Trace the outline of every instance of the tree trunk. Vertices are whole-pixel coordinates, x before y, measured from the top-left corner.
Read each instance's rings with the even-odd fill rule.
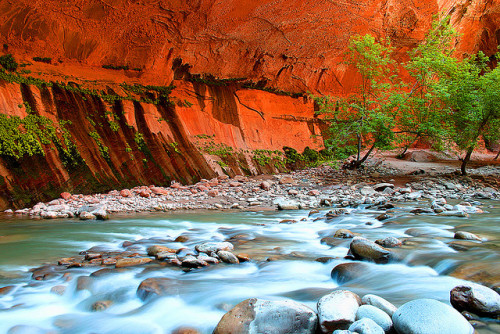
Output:
[[[358,159],[353,166],[353,169],[358,169],[367,159],[374,149],[376,144],[376,142],[374,142],[372,146],[371,146],[369,150],[364,156],[361,160]]]
[[[466,166],[468,162],[469,162],[474,149],[474,147],[470,147],[467,151],[467,152],[463,160],[462,159],[461,169],[461,173],[463,176],[467,175]]]
[[[405,146],[402,152],[395,157],[398,159],[403,159],[406,152],[407,152],[408,148],[408,146]]]

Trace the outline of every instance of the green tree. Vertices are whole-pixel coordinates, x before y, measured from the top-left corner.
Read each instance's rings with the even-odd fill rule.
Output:
[[[436,133],[442,138],[452,141],[458,149],[466,153],[462,159],[461,174],[466,175],[466,168],[471,156],[481,137],[485,137],[491,140],[498,138],[500,127],[500,71],[498,67],[492,69],[488,66],[489,60],[482,52],[462,59],[455,58],[452,54],[453,48],[457,35],[449,24],[449,17],[442,20],[435,22],[426,39],[413,53],[409,67],[425,88],[426,95],[424,101],[431,108],[429,113],[435,117],[438,125]],[[436,117],[436,110],[440,114]]]
[[[328,96],[314,98],[319,107],[319,112],[329,124],[325,145],[339,158],[355,153],[356,157],[350,167],[355,169],[361,166],[375,149],[385,149],[390,148],[394,140],[395,115],[394,108],[401,99],[398,88],[399,86],[395,72],[394,62],[391,58],[393,49],[388,40],[378,43],[372,35],[353,36],[350,41],[346,58],[348,64],[355,67],[360,76],[360,84],[357,91],[344,98],[339,98]],[[368,149],[363,156],[361,151]]]

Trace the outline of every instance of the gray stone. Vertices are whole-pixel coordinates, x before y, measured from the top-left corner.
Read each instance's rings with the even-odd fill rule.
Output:
[[[392,318],[395,330],[401,334],[424,334],[428,333],[451,334],[472,334],[474,330],[467,320],[456,310],[450,306],[436,300],[430,299],[417,299],[404,304],[395,312]]]
[[[387,313],[380,309],[374,306],[370,305],[361,305],[358,310],[356,314],[356,320],[360,320],[364,318],[370,319],[383,329],[384,332],[387,332],[391,330],[393,324],[391,318]]]
[[[478,315],[492,317],[500,317],[500,295],[490,288],[477,284],[471,284],[469,285],[461,285],[454,288],[450,291],[450,302],[454,308],[460,311],[466,311],[474,313]]]
[[[394,187],[394,184],[388,183],[380,183],[373,186],[373,188],[377,191],[382,191],[388,188],[391,189],[395,188]]]
[[[317,304],[320,329],[323,333],[330,333],[334,330],[339,329],[347,329],[355,321],[356,313],[360,304],[360,298],[355,294],[346,290],[336,290],[320,299]]]
[[[402,245],[402,242],[398,239],[394,237],[387,237],[383,239],[376,240],[375,243],[384,247],[390,248],[399,247]]]
[[[354,322],[349,328],[350,331],[355,332],[361,334],[383,334],[385,333],[383,329],[375,322],[371,319],[367,318],[363,318]]]
[[[218,256],[223,262],[231,264],[238,264],[239,262],[238,258],[232,253],[228,251],[218,251],[217,254]]]
[[[231,243],[227,242],[204,242],[206,243],[199,244],[195,246],[195,248],[198,252],[202,252],[208,254],[213,253],[211,252],[226,251],[230,251],[234,249],[234,247]]]
[[[165,295],[169,295],[178,293],[178,287],[174,281],[168,278],[158,277],[153,278],[149,278],[141,282],[136,292],[137,296],[144,301],[154,297],[157,297]]]
[[[244,333],[251,334],[265,333],[282,334],[314,334],[316,330],[317,320],[317,316],[313,310],[299,303],[290,300],[274,301],[270,301],[253,298],[244,301],[240,303],[223,316],[212,334]]]
[[[92,220],[96,219],[96,216],[91,213],[84,211],[80,213],[79,218],[81,220]]]
[[[370,305],[374,306],[388,314],[391,317],[397,309],[393,304],[381,297],[371,294],[367,294],[369,295],[365,295],[362,299],[362,303],[366,305]]]
[[[350,251],[355,258],[363,260],[369,260],[378,263],[386,263],[390,261],[392,257],[392,255],[390,251],[373,242],[361,237],[355,237],[352,241],[350,245]]]
[[[334,235],[335,238],[353,238],[354,236],[353,232],[349,231],[351,230],[344,229],[340,229],[336,231]]]

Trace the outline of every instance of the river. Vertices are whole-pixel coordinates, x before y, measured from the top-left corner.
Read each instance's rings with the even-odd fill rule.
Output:
[[[371,240],[392,236],[402,239],[410,237],[404,233],[411,227],[425,232],[423,236],[412,237],[411,246],[403,246],[401,262],[387,264],[368,264],[369,268],[361,278],[345,283],[341,286],[360,295],[372,293],[385,298],[398,306],[415,298],[432,298],[448,303],[450,290],[462,281],[446,275],[460,265],[473,263],[500,268],[500,206],[498,202],[485,202],[481,206],[485,213],[472,215],[468,218],[410,214],[411,204],[398,205],[391,220],[382,223],[374,218],[381,212],[363,208],[349,209],[352,213],[330,220],[314,219],[318,215],[309,216],[307,211],[217,212],[168,213],[130,216],[115,216],[109,221],[49,220],[34,220],[4,217],[0,222],[0,286],[14,285],[16,289],[0,298],[0,333],[6,333],[11,327],[21,324],[56,330],[56,333],[168,333],[180,326],[194,327],[204,333],[211,333],[223,314],[238,302],[251,297],[270,299],[292,298],[314,309],[318,299],[340,285],[330,275],[333,266],[348,261],[343,259],[349,248],[349,239],[339,240],[335,248],[321,243],[321,238],[333,234],[338,228],[346,228]],[[212,240],[223,241],[234,235],[243,235],[246,240],[235,244],[235,253],[248,253],[252,260],[238,265],[219,264],[187,272],[174,267],[153,265],[132,267],[119,273],[95,278],[89,290],[76,291],[76,279],[55,278],[45,281],[32,281],[29,269],[47,262],[53,263],[60,259],[98,245],[111,249],[122,249],[122,242],[153,238],[172,240],[182,234],[190,239],[184,243],[169,242],[165,245],[176,249],[184,245],[191,248],[202,242]],[[170,277],[176,289],[175,294],[144,302],[135,295],[141,281],[150,277]],[[457,229],[468,231],[479,235],[486,240],[471,247],[466,251],[456,251],[448,245]],[[113,304],[102,312],[92,312],[91,305],[98,300],[110,300]],[[89,267],[68,270],[73,278],[91,273],[101,268]],[[500,333],[500,324],[490,322],[487,326],[477,329],[479,333]],[[62,296],[49,291],[56,285],[63,285],[67,288]],[[333,257],[324,264],[314,260],[321,257]],[[285,219],[298,220],[294,224],[278,223]],[[137,249],[142,250],[146,247],[139,244]]]

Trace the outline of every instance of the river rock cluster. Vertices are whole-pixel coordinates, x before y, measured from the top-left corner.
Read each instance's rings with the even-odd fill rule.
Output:
[[[437,333],[472,334],[474,329],[464,316],[451,306],[433,299],[418,299],[410,301],[397,308],[392,304],[381,297],[371,294],[361,297],[351,291],[338,289],[320,298],[314,310],[297,302],[289,300],[280,300],[274,301],[252,298],[241,302],[222,317],[213,334],[244,333],[268,333],[291,334],[323,333],[346,334],[350,333],[369,334],[399,333],[404,334]]]
[[[322,206],[338,205],[344,207],[365,204],[380,205],[389,202],[398,202],[428,200],[433,201],[431,206],[415,208],[415,213],[433,213],[451,216],[465,216],[472,210],[468,206],[476,200],[500,198],[498,190],[467,178],[454,179],[431,176],[420,178],[397,188],[392,179],[380,183],[379,172],[357,174],[350,171],[338,171],[326,166],[265,177],[222,176],[208,180],[204,179],[193,185],[184,185],[174,182],[168,187],[163,187],[151,185],[112,191],[106,194],[83,195],[79,194],[62,193],[61,198],[45,203],[38,203],[34,207],[5,212],[47,219],[78,217],[83,220],[96,219],[108,219],[110,214],[200,209],[221,210],[281,209],[285,210],[318,208]],[[464,199],[465,204],[457,206],[446,205],[446,199]],[[384,169],[384,175],[391,175]]]

